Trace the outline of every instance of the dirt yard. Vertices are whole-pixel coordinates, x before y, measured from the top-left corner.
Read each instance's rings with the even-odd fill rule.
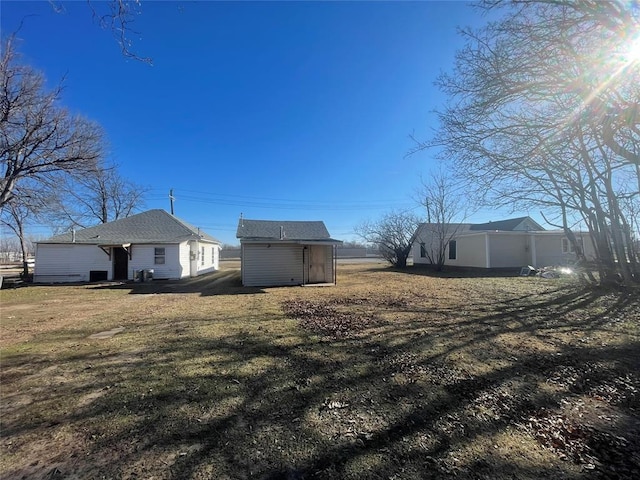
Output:
[[[592,291],[564,279],[434,276],[415,268],[401,273],[376,264],[340,265],[337,287],[241,288],[235,267],[192,281],[60,286],[31,286],[1,291],[0,479],[413,479],[436,478],[479,479],[561,479],[640,478],[640,296],[638,291]]]

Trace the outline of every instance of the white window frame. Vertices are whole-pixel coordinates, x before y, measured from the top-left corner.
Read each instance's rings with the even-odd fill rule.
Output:
[[[154,247],[154,264],[157,265],[162,265],[166,264],[166,251],[165,247]]]

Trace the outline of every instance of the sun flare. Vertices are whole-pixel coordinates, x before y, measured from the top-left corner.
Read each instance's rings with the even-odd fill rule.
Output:
[[[632,40],[628,48],[627,55],[629,62],[640,62],[640,33]]]

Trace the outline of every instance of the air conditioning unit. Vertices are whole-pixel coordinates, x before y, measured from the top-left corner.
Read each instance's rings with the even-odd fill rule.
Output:
[[[144,282],[148,281],[153,280],[154,270],[155,269],[144,269],[146,270],[142,270],[142,281]]]

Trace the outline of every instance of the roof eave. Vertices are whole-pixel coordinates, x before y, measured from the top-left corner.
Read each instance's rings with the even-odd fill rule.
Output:
[[[287,238],[283,239],[273,238],[240,238],[240,242],[245,244],[250,243],[254,244],[267,243],[292,244],[304,244],[309,245],[316,244],[320,245],[322,244],[326,245],[333,244],[342,244],[343,241],[330,238],[320,239],[293,239]]]

